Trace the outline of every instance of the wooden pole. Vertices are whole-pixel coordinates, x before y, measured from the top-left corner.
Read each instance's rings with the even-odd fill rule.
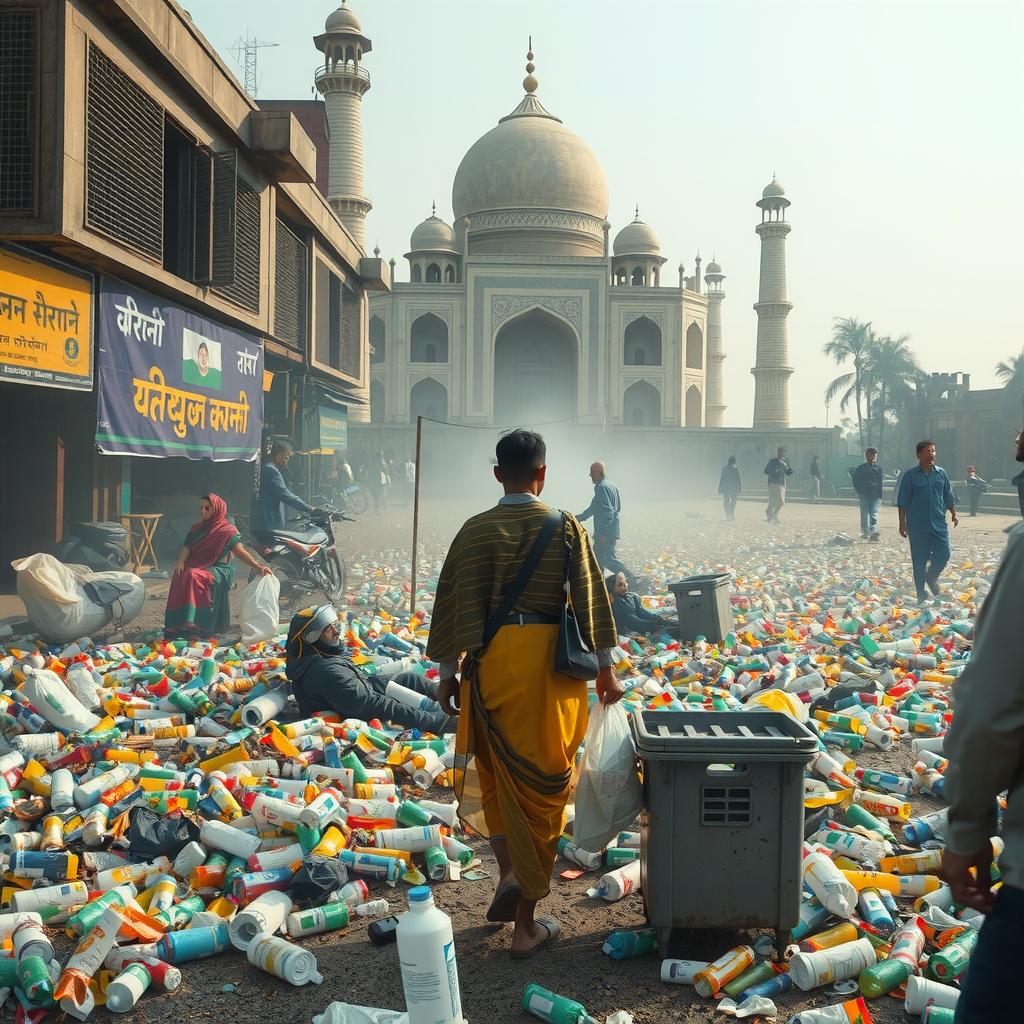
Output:
[[[414,614],[416,609],[417,576],[418,562],[417,556],[418,542],[419,512],[420,483],[421,477],[421,446],[423,417],[418,415],[416,426],[415,472],[411,564],[411,582],[409,604],[410,616]]]

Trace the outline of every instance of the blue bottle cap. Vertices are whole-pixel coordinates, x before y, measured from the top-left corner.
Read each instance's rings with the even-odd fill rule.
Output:
[[[432,890],[427,886],[417,886],[410,889],[408,893],[408,898],[410,903],[419,903],[426,902],[432,899]]]

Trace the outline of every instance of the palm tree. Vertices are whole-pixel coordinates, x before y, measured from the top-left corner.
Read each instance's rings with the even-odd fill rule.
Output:
[[[868,383],[866,390],[873,394],[874,401],[873,405],[879,427],[879,447],[882,447],[887,418],[906,406],[912,394],[912,385],[923,377],[914,355],[908,347],[909,335],[902,335],[896,338],[888,336],[873,339],[868,355],[865,373]]]
[[[840,318],[836,317],[832,331],[832,339],[823,346],[824,354],[834,359],[837,365],[843,365],[849,360],[853,360],[853,370],[840,375],[829,384],[825,394],[826,402],[830,403],[836,396],[840,396],[840,410],[845,411],[853,399],[859,434],[862,449],[864,445],[863,418],[864,371],[872,337],[870,322],[861,323],[854,318]]]
[[[1008,361],[1002,361],[996,365],[995,370],[996,376],[1003,385],[1005,397],[1014,399],[1019,411],[1024,404],[1024,350],[1020,354],[1013,356]]]

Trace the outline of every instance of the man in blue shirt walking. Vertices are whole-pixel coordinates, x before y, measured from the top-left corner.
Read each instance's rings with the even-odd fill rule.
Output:
[[[919,604],[927,600],[926,585],[935,597],[939,595],[938,578],[950,559],[949,536],[946,515],[947,510],[955,528],[959,523],[954,492],[946,472],[935,464],[936,445],[929,440],[919,441],[916,447],[918,465],[901,474],[897,501],[899,516],[899,532],[902,537],[909,538],[915,585]]]
[[[594,522],[594,532],[593,543],[595,553],[599,563],[603,569],[629,575],[625,565],[617,558],[616,547],[620,534],[619,518],[621,509],[620,497],[617,488],[606,479],[606,468],[604,462],[596,461],[590,468],[590,477],[594,485],[594,498],[586,510],[578,515],[577,519],[582,522],[593,516]]]

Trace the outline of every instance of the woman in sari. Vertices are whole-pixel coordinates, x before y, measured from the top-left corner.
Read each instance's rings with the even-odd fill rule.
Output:
[[[180,552],[170,585],[165,613],[164,632],[166,640],[192,636],[213,637],[226,629],[229,623],[229,594],[234,578],[234,568],[231,562],[232,554],[264,576],[273,570],[258,561],[245,549],[235,526],[227,518],[227,504],[222,498],[212,493],[202,497],[200,503],[201,519],[190,528]]]

